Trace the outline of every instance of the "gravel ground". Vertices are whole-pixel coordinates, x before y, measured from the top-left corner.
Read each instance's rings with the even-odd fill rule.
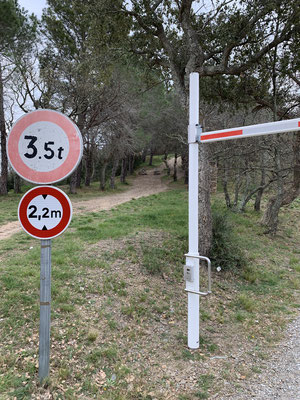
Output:
[[[300,400],[300,314],[298,318],[289,325],[284,339],[279,344],[270,359],[265,362],[261,367],[263,373],[256,375],[257,379],[252,379],[242,384],[238,394],[232,395],[220,398],[220,400],[226,399],[235,400]]]

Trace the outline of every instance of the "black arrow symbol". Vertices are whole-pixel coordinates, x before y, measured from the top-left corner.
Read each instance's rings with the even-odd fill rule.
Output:
[[[44,225],[42,229],[43,230],[48,230],[46,226]]]
[[[45,200],[48,195],[47,194],[43,194],[42,196]]]

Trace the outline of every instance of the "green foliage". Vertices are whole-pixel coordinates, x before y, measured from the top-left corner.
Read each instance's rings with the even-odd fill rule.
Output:
[[[239,246],[235,233],[234,233],[232,225],[230,224],[228,215],[226,212],[213,209],[213,235],[212,248],[210,253],[210,257],[214,266],[219,267],[220,266],[222,270],[236,270],[242,268],[246,265],[246,259],[242,251]]]
[[[14,50],[16,54],[14,55],[21,57],[21,53],[29,49],[32,43],[35,35],[37,22],[34,16],[29,17],[19,6],[17,1],[11,0],[0,0],[0,52],[9,53]]]

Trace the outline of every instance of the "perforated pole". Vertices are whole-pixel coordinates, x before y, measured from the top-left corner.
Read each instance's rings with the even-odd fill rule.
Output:
[[[39,379],[41,383],[49,374],[50,346],[50,330],[51,308],[51,239],[46,240],[41,240],[41,253],[40,276],[40,317],[39,340]]]
[[[196,141],[197,130],[195,126],[199,124],[199,73],[190,73],[189,102],[189,131],[188,135],[189,149],[189,251],[186,258],[186,265],[194,267],[194,278],[193,282],[186,281],[186,289],[199,292],[199,259],[190,257],[188,256],[198,256],[198,178],[198,144]],[[199,295],[192,293],[188,293],[188,348],[195,349],[199,348]]]

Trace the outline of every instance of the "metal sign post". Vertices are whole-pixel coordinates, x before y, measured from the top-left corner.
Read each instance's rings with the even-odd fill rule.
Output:
[[[59,112],[52,110],[40,109],[24,115],[16,121],[9,134],[7,142],[7,154],[12,167],[16,173],[29,182],[41,184],[55,183],[64,179],[73,173],[81,161],[83,150],[83,146],[81,134],[77,126],[67,117]],[[41,240],[40,289],[40,317],[39,340],[39,376],[40,382],[49,375],[50,343],[51,288],[51,239],[60,235],[68,226],[72,217],[72,205],[67,195],[60,189],[49,186],[41,186],[29,190],[22,198],[19,204],[18,215],[22,228],[30,235]]]
[[[40,284],[40,317],[39,340],[39,380],[41,381],[49,375],[50,341],[51,291],[51,239],[61,234],[68,226],[72,217],[72,205],[67,195],[60,189],[50,186],[39,186],[28,191],[22,198],[19,204],[18,211],[19,220],[24,230],[30,235],[41,240]]]
[[[51,238],[46,240],[41,240],[41,253],[40,276],[40,316],[39,339],[39,380],[41,381],[49,375],[50,346],[50,330],[51,308]]]
[[[207,257],[199,256],[198,251],[198,180],[198,144],[226,140],[280,133],[300,131],[300,118],[253,125],[208,132],[202,132],[202,128],[199,125],[199,73],[191,73],[190,76],[189,117],[188,137],[189,149],[189,251],[186,255],[186,264],[184,268],[184,276],[186,283],[186,291],[188,294],[188,347],[192,349],[199,349],[199,297],[207,295],[211,292],[210,261]],[[205,293],[199,290],[199,259],[206,261],[208,266],[208,289]]]

